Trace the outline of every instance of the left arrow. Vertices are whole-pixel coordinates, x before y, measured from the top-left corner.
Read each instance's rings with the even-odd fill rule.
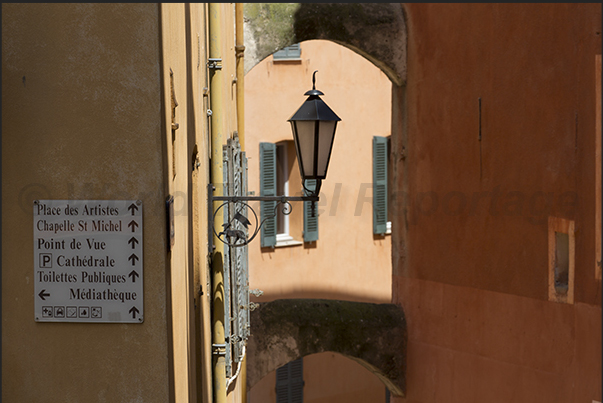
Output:
[[[46,290],[44,289],[38,294],[41,299],[44,300],[45,300],[45,297],[49,297],[50,295],[50,294],[45,292]]]

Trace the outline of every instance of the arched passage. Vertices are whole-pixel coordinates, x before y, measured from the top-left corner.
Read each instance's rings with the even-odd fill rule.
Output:
[[[319,39],[330,40],[351,49],[366,58],[383,71],[396,86],[403,86],[406,82],[407,27],[403,6],[399,3],[300,3],[295,12],[290,14],[286,12],[278,18],[266,18],[264,24],[272,24],[279,26],[273,29],[265,25],[254,30],[251,26],[255,23],[252,18],[246,22],[245,46],[246,50],[246,71],[277,50],[287,46],[307,40]],[[254,31],[261,31],[260,35],[254,35]]]
[[[405,389],[405,358],[407,334],[404,313],[396,304],[375,304],[345,301],[310,299],[287,299],[264,303],[251,313],[251,326],[253,330],[248,345],[247,387],[251,388],[264,376],[290,361],[312,354],[330,351],[338,353],[359,363],[378,377],[394,395],[403,396]]]
[[[392,304],[373,304],[327,300],[279,300],[264,304],[251,314],[252,335],[248,344],[247,385],[250,389],[264,376],[290,361],[310,354],[332,351],[358,362],[378,377],[394,395],[404,396],[405,388],[406,327],[402,308]],[[407,29],[402,5],[386,3],[311,4],[303,3],[290,16],[291,33],[275,37],[270,29],[260,30],[260,37],[245,34],[246,59],[246,71],[277,50],[293,44],[315,39],[329,40],[346,47],[364,57],[385,73],[392,83],[392,122],[391,129],[394,182],[403,189],[400,173],[404,162],[406,59]],[[397,245],[404,237],[404,229],[393,227],[391,240]],[[392,259],[395,264],[402,258],[396,250]],[[267,40],[273,40],[269,47],[265,44]]]

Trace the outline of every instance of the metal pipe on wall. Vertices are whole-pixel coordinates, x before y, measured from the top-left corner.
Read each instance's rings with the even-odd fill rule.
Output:
[[[224,324],[225,311],[224,276],[224,268],[223,264],[224,248],[223,243],[214,238],[215,249],[212,254],[212,316],[213,398],[214,403],[226,403],[227,389],[226,390],[225,350],[226,346]],[[220,68],[213,68],[209,70],[210,84],[211,134],[211,181],[215,186],[215,195],[223,195],[223,190],[220,185],[223,181],[223,171],[222,153],[224,122],[222,89],[223,85],[222,72]],[[221,16],[222,3],[209,3],[209,59],[222,59]],[[216,217],[215,224],[220,228],[223,223],[223,217]]]
[[[236,59],[237,98],[237,128],[239,140],[241,146],[241,150],[245,152],[244,109],[244,76],[245,72],[244,65],[244,53],[245,49],[244,42],[244,3],[236,3],[235,6],[236,28],[236,41],[235,45]]]
[[[245,152],[244,99],[244,76],[245,72],[244,65],[244,53],[245,49],[244,42],[244,3],[235,3],[236,33],[235,43],[236,61],[237,95],[237,128],[239,140],[241,146],[241,150]],[[247,362],[245,353],[240,363],[241,403],[247,403],[246,366]]]

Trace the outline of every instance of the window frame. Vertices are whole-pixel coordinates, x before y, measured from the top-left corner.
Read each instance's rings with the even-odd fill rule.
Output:
[[[572,304],[574,303],[574,283],[575,261],[575,224],[573,220],[550,216],[548,220],[548,291],[549,301]],[[567,282],[568,288],[566,293],[559,293],[555,286],[555,270],[557,254],[557,237],[556,233],[568,234],[568,280]]]

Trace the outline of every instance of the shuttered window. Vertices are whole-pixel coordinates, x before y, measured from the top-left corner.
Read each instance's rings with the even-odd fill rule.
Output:
[[[272,143],[260,143],[260,196],[276,196],[276,145]],[[276,236],[277,228],[276,217],[270,217],[263,225],[261,229],[261,247],[274,247],[276,244]],[[260,212],[261,220],[274,215],[276,205],[276,201],[262,201],[260,204]]]
[[[304,223],[303,236],[304,242],[312,242],[318,240],[318,212],[316,211],[314,216],[312,216],[312,202],[304,202]],[[309,190],[314,191],[316,187],[316,180],[312,179],[310,180],[306,180],[304,186]],[[317,206],[314,207],[317,211]]]
[[[276,370],[276,403],[303,403],[303,389],[304,385],[303,376],[303,359],[300,358],[281,367]]]
[[[273,54],[273,59],[277,61],[280,60],[296,60],[300,59],[301,55],[301,49],[300,44],[295,44],[284,48],[278,51]]]
[[[388,150],[386,137],[374,136],[373,139],[373,234],[384,235],[387,230],[388,202],[387,198],[388,192],[387,185],[388,181],[387,176],[387,164]]]

